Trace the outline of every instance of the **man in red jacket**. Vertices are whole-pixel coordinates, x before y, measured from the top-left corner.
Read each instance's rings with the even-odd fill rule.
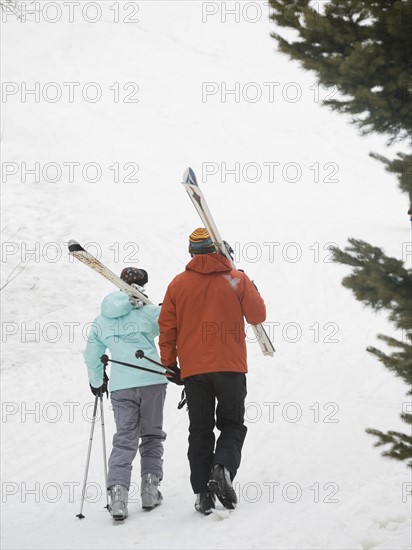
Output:
[[[199,228],[189,236],[189,249],[192,259],[187,265],[185,271],[174,278],[167,289],[159,319],[161,360],[163,365],[175,365],[179,357],[181,378],[184,382],[189,413],[189,443],[188,456],[191,472],[191,484],[196,497],[195,509],[205,514],[210,514],[215,505],[216,496],[227,509],[234,509],[238,501],[232,483],[241,461],[241,452],[247,429],[244,423],[247,369],[244,316],[249,324],[259,324],[266,320],[266,307],[255,286],[244,272],[232,268],[227,258],[217,250],[206,229]],[[221,432],[215,446],[214,426]]]

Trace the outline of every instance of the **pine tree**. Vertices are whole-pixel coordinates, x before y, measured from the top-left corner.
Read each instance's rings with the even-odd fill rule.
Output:
[[[403,334],[402,340],[379,334],[378,338],[396,351],[391,354],[387,354],[374,347],[368,347],[367,351],[375,355],[394,375],[403,379],[408,385],[412,387],[412,269],[407,269],[403,266],[403,262],[395,258],[385,256],[382,250],[363,241],[353,239],[349,239],[350,246],[346,247],[344,251],[337,248],[333,250],[334,261],[354,267],[353,273],[343,279],[342,284],[353,292],[356,298],[376,311],[385,310],[390,311],[389,318]],[[379,438],[374,446],[388,445],[392,446],[382,454],[386,456],[400,460],[409,460],[408,466],[412,467],[412,436],[393,431],[385,433],[378,430],[369,428],[366,432]],[[400,418],[412,428],[412,414],[402,413]],[[412,389],[407,393],[412,396]]]
[[[332,0],[322,3],[311,0],[269,0],[274,12],[271,17],[278,26],[294,30],[297,34],[297,40],[288,40],[275,31],[272,35],[282,52],[301,63],[304,68],[315,72],[321,85],[336,85],[340,96],[322,102],[337,112],[351,115],[351,120],[360,130],[362,134],[379,133],[389,136],[389,141],[401,141],[412,133],[412,35],[410,31],[412,0]],[[401,260],[385,256],[382,250],[361,240],[349,239],[349,246],[342,250],[334,248],[334,261],[351,266],[354,271],[341,282],[346,287],[351,289],[357,299],[373,309],[389,311],[389,320],[404,334],[402,340],[383,335],[377,336],[394,352],[386,353],[374,347],[366,348],[389,370],[408,384],[412,383],[412,271],[405,268]],[[409,460],[408,466],[412,467],[412,436],[395,431],[383,432],[369,427],[366,432],[377,437],[376,446],[390,446],[382,455],[404,461]],[[399,153],[396,159],[390,160],[376,153],[371,153],[372,157],[384,163],[386,170],[397,175],[400,189],[408,195],[412,206],[411,176],[411,154]],[[402,413],[400,418],[412,428],[412,414]]]
[[[411,70],[412,36],[410,29],[412,6],[411,0],[336,0],[325,2],[315,2],[311,0],[271,0],[270,4],[273,9],[272,19],[281,27],[288,27],[298,32],[299,40],[289,41],[276,32],[272,33],[281,51],[302,64],[304,69],[316,71],[320,83],[327,86],[334,84],[340,93],[340,98],[333,98],[323,102],[332,109],[352,115],[352,121],[360,127],[363,133],[378,132],[388,134],[394,139],[403,139],[412,132],[412,87]]]
[[[333,0],[326,2],[307,0],[269,0],[273,11],[271,18],[281,27],[287,27],[298,33],[298,40],[293,41],[285,39],[275,31],[271,36],[276,39],[280,50],[301,63],[304,69],[316,72],[320,84],[337,86],[339,97],[328,99],[322,102],[337,112],[350,115],[350,121],[360,128],[362,134],[381,133],[390,136],[389,142],[410,138],[412,131],[412,16],[412,0]],[[411,162],[412,156],[400,152],[397,159],[391,161],[374,152],[370,155],[386,163],[388,170],[398,174],[401,190],[407,194],[412,208]]]

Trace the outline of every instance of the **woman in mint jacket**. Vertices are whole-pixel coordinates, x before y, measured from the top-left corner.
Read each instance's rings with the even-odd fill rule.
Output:
[[[111,499],[109,511],[115,520],[124,520],[128,514],[127,506],[133,461],[138,449],[140,453],[142,508],[151,509],[160,504],[163,499],[158,487],[163,477],[163,443],[167,434],[162,430],[163,420],[163,411],[168,380],[164,374],[154,374],[125,366],[111,363],[109,389],[116,425],[116,432],[113,438],[113,447],[109,460],[108,483]],[[94,396],[100,389],[107,390],[107,380],[103,380],[103,366],[99,358],[109,349],[111,357],[115,360],[139,365],[164,373],[164,370],[143,359],[137,361],[135,355],[136,350],[141,349],[148,358],[161,362],[154,340],[159,335],[158,322],[161,307],[153,305],[145,305],[139,300],[130,299],[125,293],[118,291],[105,296],[101,306],[101,313],[95,320],[90,331],[84,356],[88,369],[89,382]],[[145,270],[134,268],[125,268],[120,275],[126,283],[136,285],[143,290],[148,278]]]

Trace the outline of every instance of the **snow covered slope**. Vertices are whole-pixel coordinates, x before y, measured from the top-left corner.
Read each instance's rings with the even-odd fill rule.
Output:
[[[405,429],[399,417],[407,388],[364,351],[380,333],[394,333],[386,318],[363,308],[340,284],[347,270],[329,262],[328,243],[344,246],[348,237],[364,238],[400,258],[410,237],[405,198],[396,190],[396,181],[367,155],[371,150],[386,152],[383,138],[361,138],[347,120],[321,107],[319,100],[335,91],[316,87],[314,78],[276,51],[264,3],[169,1],[82,3],[80,7],[68,3],[40,2],[43,14],[19,23],[8,16],[2,26],[3,44],[2,189],[2,286],[9,280],[2,292],[3,367],[2,374],[2,533],[4,549],[161,548],[392,549],[410,548],[410,475],[404,465],[382,459],[364,428]],[[181,392],[175,387],[167,388],[164,505],[149,514],[142,511],[137,490],[126,523],[113,525],[104,507],[100,432],[96,431],[89,477],[91,483],[83,521],[77,520],[92,410],[82,353],[89,322],[97,315],[102,297],[114,288],[83,266],[69,261],[64,243],[77,238],[118,274],[125,265],[139,265],[148,270],[150,299],[160,303],[169,280],[187,263],[187,237],[200,222],[179,181],[188,164],[193,167],[224,238],[235,248],[237,262],[256,282],[268,306],[268,328],[277,350],[275,358],[262,357],[256,343],[248,343],[249,361],[247,423],[249,430],[236,486],[241,504],[228,520],[201,516],[194,511],[186,456],[188,413],[175,409]],[[115,426],[107,403],[106,420],[109,443]],[[139,466],[134,467],[134,483],[139,484]],[[238,17],[223,10],[238,9]]]

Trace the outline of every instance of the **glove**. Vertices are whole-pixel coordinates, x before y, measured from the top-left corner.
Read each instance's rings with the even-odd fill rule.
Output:
[[[130,295],[129,300],[130,302],[134,308],[140,308],[144,306],[145,304],[140,298],[131,296]],[[147,297],[147,295],[143,287],[133,283],[131,286],[135,288],[142,294]]]
[[[234,259],[234,251],[228,242],[227,242],[223,240],[222,243],[223,244],[225,249],[231,258],[233,261]]]
[[[180,369],[177,364],[176,365],[169,367],[168,368],[173,371],[174,371],[175,374],[173,375],[166,372],[166,375],[170,382],[174,383],[177,385],[184,385],[184,383],[181,378],[181,373]]]
[[[251,282],[257,291],[259,292],[257,287],[253,280],[251,280]],[[243,273],[244,273],[244,270],[242,269],[236,269],[239,271]]]
[[[103,396],[104,392],[108,398],[108,387],[107,387],[109,379],[105,371],[104,373],[103,384],[99,387],[98,388],[94,387],[90,384],[89,383],[91,391],[94,396]]]

